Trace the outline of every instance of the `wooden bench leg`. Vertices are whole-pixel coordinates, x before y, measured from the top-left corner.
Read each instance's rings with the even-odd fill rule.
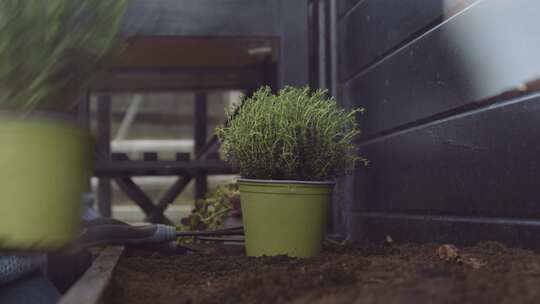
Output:
[[[205,147],[207,138],[207,94],[204,92],[198,92],[195,94],[194,115],[194,131],[195,155],[198,156]],[[207,176],[205,172],[198,172],[195,178],[195,199],[203,199],[207,191]]]
[[[105,159],[110,160],[110,121],[111,99],[110,95],[98,95],[97,116],[98,140],[97,148]],[[102,216],[107,217],[111,217],[112,215],[111,201],[112,197],[111,184],[110,178],[103,177],[99,179],[98,198],[98,209]]]
[[[159,209],[153,202],[136,183],[135,184],[131,178],[117,178],[115,180],[120,189],[144,211],[147,216],[146,220],[152,223],[158,223],[170,225],[174,224],[163,214],[163,210]]]

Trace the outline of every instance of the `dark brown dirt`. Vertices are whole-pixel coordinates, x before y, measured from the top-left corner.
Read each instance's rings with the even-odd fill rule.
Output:
[[[405,245],[401,246],[365,244],[350,248],[328,248],[320,258],[305,260],[289,259],[285,257],[263,258],[249,258],[244,256],[241,249],[217,248],[205,254],[190,254],[168,257],[142,251],[131,251],[122,259],[115,272],[112,284],[112,303],[268,303],[474,303],[540,303],[540,256],[530,251],[507,248],[497,243],[489,242],[458,250],[461,258],[448,261],[442,259],[436,245]]]

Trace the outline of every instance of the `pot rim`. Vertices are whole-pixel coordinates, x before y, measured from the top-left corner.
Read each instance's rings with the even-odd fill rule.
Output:
[[[237,178],[236,181],[239,182],[243,182],[271,184],[295,184],[316,185],[325,185],[332,186],[336,184],[336,181],[311,181],[289,180],[273,180],[259,179]]]

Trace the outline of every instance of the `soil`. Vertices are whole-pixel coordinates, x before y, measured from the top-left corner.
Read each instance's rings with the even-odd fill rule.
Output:
[[[540,303],[540,255],[526,250],[508,248],[498,243],[487,242],[471,247],[458,249],[452,246],[421,245],[365,244],[349,247],[327,248],[319,258],[301,260],[284,257],[269,257],[255,258],[245,257],[241,248],[217,247],[202,253],[193,253],[168,257],[144,251],[128,251],[118,265],[112,281],[111,303],[258,303],[498,303]]]

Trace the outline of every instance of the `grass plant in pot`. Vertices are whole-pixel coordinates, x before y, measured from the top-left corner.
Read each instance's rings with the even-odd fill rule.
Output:
[[[118,50],[116,38],[127,0],[104,1],[100,0],[1,0],[0,5],[0,146],[0,248],[22,250],[41,249],[55,249],[70,241],[78,232],[80,217],[80,202],[90,167],[91,138],[89,134],[77,126],[68,113],[73,111],[77,99],[99,73],[103,71]]]
[[[244,100],[243,104],[230,119],[227,125],[216,129],[222,143],[222,150],[226,159],[239,169],[242,178],[238,180],[246,238],[246,253],[250,256],[260,256],[287,255],[293,257],[309,257],[319,255],[325,232],[328,205],[336,178],[346,174],[352,170],[357,162],[363,159],[357,155],[354,139],[360,132],[356,124],[355,115],[360,109],[348,112],[338,107],[334,98],[329,98],[325,91],[320,90],[313,92],[306,88],[287,87],[274,95],[268,87],[263,87],[251,97]]]

